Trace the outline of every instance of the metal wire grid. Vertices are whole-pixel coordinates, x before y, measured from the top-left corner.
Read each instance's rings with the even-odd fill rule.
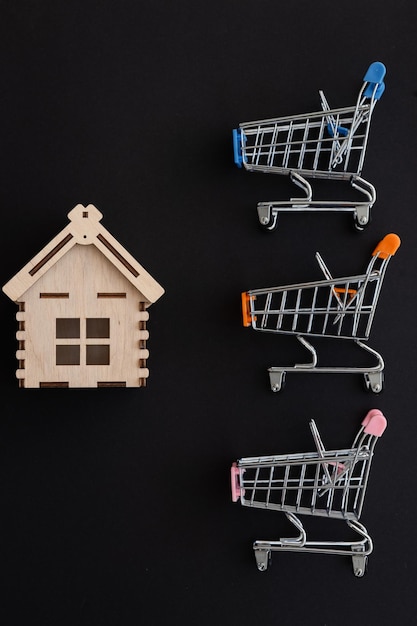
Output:
[[[369,336],[388,259],[383,260],[379,270],[373,269],[378,257],[374,256],[371,261],[365,274],[266,289],[251,290],[247,292],[252,326],[256,330],[286,334],[296,334],[314,336],[365,339]]]
[[[241,459],[238,463],[242,505],[258,508],[270,509],[307,515],[358,520],[361,513],[373,450],[365,445],[357,449],[325,451],[322,458],[318,453],[297,454]]]
[[[351,277],[343,281],[320,281],[311,285],[303,284],[265,293],[249,292],[250,297],[256,295],[256,300],[251,298],[251,315],[255,328],[259,330],[289,334],[296,334],[331,337],[367,339],[369,336],[379,290],[378,276],[372,277],[364,286],[365,276]],[[365,297],[369,298],[369,303],[365,304]]]
[[[346,179],[361,173],[369,130],[371,104],[362,104],[357,106],[312,113],[304,115],[265,120],[240,124],[241,136],[241,147],[244,167],[249,170],[258,170],[268,172],[287,173],[294,170],[311,176],[341,179]]]

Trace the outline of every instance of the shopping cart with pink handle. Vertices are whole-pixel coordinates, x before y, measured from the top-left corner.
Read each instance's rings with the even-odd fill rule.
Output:
[[[372,540],[366,528],[359,521],[362,511],[375,444],[386,428],[386,419],[380,410],[372,409],[366,416],[351,448],[331,450],[325,449],[314,421],[309,422],[316,448],[314,452],[242,458],[232,465],[231,472],[232,498],[234,502],[240,501],[243,506],[283,512],[298,531],[298,536],[276,540],[256,540],[253,545],[257,566],[260,571],[266,571],[273,551],[287,551],[303,553],[317,553],[352,557],[354,575],[360,577],[364,575],[368,557],[373,549]],[[354,540],[334,541],[309,541],[300,516],[315,516],[343,520],[359,536]]]

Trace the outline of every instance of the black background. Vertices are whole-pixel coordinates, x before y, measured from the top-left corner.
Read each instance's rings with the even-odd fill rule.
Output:
[[[417,7],[412,0],[281,2],[275,0],[113,1],[0,1],[1,117],[1,282],[5,283],[67,224],[66,214],[78,203],[94,203],[104,215],[103,224],[167,290],[150,311],[150,377],[147,389],[19,390],[15,377],[15,303],[1,297],[0,555],[3,625],[276,624],[348,625],[411,623],[415,620],[416,531],[415,290],[417,216],[415,202],[417,115],[416,44]],[[365,578],[355,579],[349,558],[275,553],[268,573],[258,573],[251,547],[253,539],[277,538],[291,532],[283,514],[244,508],[230,501],[229,468],[232,460],[249,455],[312,450],[308,419],[315,417],[327,448],[349,446],[365,413],[376,406],[386,414],[389,427],[377,447],[362,518],[376,544]],[[256,215],[257,201],[288,198],[295,192],[285,177],[246,173],[234,167],[230,132],[239,122],[319,109],[318,89],[323,89],[333,107],[353,104],[368,65],[377,59],[387,65],[386,90],[375,111],[363,175],[376,186],[378,197],[368,229],[356,233],[351,215],[284,215],[275,234],[261,232]],[[264,336],[241,326],[240,291],[320,278],[313,254],[319,250],[335,276],[363,271],[376,244],[387,232],[398,232],[403,243],[388,269],[369,343],[381,352],[386,362],[384,392],[378,396],[364,390],[361,376],[290,376],[282,394],[271,393],[266,367],[300,361],[305,355],[293,336]],[[317,538],[344,538],[350,534],[343,522],[310,518],[304,522]],[[363,355],[337,343],[323,346],[328,363],[363,362]],[[345,183],[317,182],[315,198],[350,196]]]

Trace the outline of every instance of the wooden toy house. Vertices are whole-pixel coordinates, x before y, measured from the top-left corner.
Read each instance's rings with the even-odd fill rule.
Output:
[[[144,387],[149,373],[145,363],[149,355],[146,345],[148,334],[146,323],[149,316],[147,308],[162,296],[164,290],[101,224],[102,214],[92,204],[85,207],[79,204],[68,214],[69,224],[2,288],[7,296],[18,304],[18,350],[16,354],[19,364],[16,374],[20,387]]]

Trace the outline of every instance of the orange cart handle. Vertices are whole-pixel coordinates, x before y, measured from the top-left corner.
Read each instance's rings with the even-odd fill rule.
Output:
[[[373,256],[378,254],[380,258],[385,259],[395,254],[401,244],[401,241],[398,235],[392,233],[386,235],[379,243],[373,252]]]

